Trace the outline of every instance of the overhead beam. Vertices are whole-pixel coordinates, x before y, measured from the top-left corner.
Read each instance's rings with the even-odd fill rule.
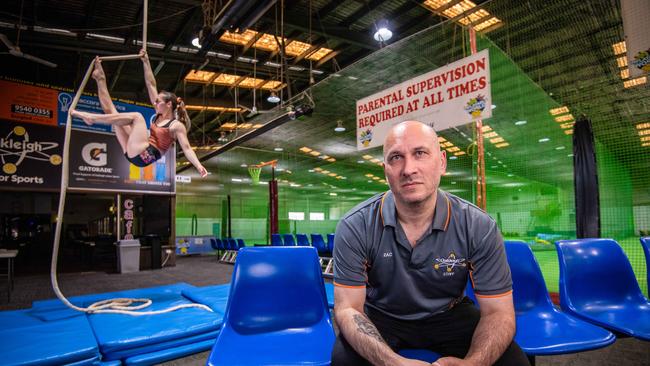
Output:
[[[379,49],[377,43],[368,35],[361,34],[357,32],[351,32],[350,30],[340,26],[323,22],[317,18],[312,17],[312,22],[311,33],[330,39],[335,39],[341,42],[349,43],[358,47],[374,51]],[[284,17],[286,26],[300,30],[306,33],[310,32],[309,16],[293,11],[285,11]]]
[[[369,3],[365,3],[356,11],[341,22],[340,26],[348,28],[365,15],[369,13],[375,9],[379,6],[384,3],[384,0],[374,0]]]

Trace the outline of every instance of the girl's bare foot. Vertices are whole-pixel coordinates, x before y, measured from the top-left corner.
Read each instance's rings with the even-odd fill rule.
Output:
[[[70,111],[71,116],[74,117],[81,118],[88,126],[93,125],[93,122],[91,118],[91,113],[83,112],[74,109]]]
[[[94,61],[94,69],[92,73],[92,77],[97,81],[105,81],[106,77],[99,57],[96,57]]]

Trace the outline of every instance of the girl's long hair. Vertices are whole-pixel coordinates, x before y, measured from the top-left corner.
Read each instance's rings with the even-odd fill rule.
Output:
[[[191,126],[191,121],[189,116],[185,108],[185,104],[181,98],[176,96],[174,93],[166,91],[160,91],[160,95],[161,95],[164,102],[172,102],[172,111],[174,118],[178,120],[184,124],[188,133]]]

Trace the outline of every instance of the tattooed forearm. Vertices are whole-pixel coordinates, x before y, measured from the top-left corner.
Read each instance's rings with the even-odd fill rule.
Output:
[[[353,319],[357,327],[357,331],[363,334],[367,335],[380,342],[385,344],[384,340],[376,328],[369,319],[364,316],[360,314],[354,314]]]

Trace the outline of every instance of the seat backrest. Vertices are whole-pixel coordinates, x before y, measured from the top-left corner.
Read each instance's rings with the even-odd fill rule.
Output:
[[[282,235],[284,242],[284,246],[294,246],[296,245],[294,239],[293,234],[284,234]]]
[[[238,248],[240,249],[246,246],[244,240],[240,238],[238,238],[236,239]]]
[[[277,234],[271,234],[271,245],[274,246],[283,246],[283,242],[281,237],[280,234],[275,233]]]
[[[542,307],[549,308],[553,306],[538,263],[531,249],[527,243],[515,241],[505,241],[505,248],[508,262],[511,272],[513,284],[513,300],[516,312],[526,311],[536,307]]]
[[[329,234],[327,234],[327,246],[329,251],[333,253],[334,247],[334,242],[335,234],[331,233]]]
[[[219,249],[218,246],[218,241],[217,243],[216,238],[210,238],[210,243],[211,247],[213,250],[217,250]]]
[[[312,246],[317,249],[319,253],[327,251],[327,247],[325,243],[321,234],[313,233],[311,235]]]
[[[560,296],[561,306],[566,309],[577,310],[595,305],[602,306],[619,306],[626,303],[645,301],[629,261],[622,249],[617,242],[611,239],[578,239],[556,241],[558,252],[560,272]]]
[[[291,328],[304,328],[322,321],[324,317],[329,318],[324,283],[316,250],[311,247],[246,247],[239,251],[232,276],[231,289],[225,315],[224,322],[241,334],[251,334]]]
[[[232,238],[228,238],[226,239],[227,241],[229,250],[237,250],[238,248],[236,241]]]
[[[306,234],[296,234],[297,245],[300,246],[310,246],[309,240]]]
[[[219,250],[225,250],[225,248],[223,242],[220,238],[216,238],[217,248]]]
[[[646,261],[646,268],[647,280],[648,288],[650,288],[650,237],[644,237],[640,239],[644,252]]]

